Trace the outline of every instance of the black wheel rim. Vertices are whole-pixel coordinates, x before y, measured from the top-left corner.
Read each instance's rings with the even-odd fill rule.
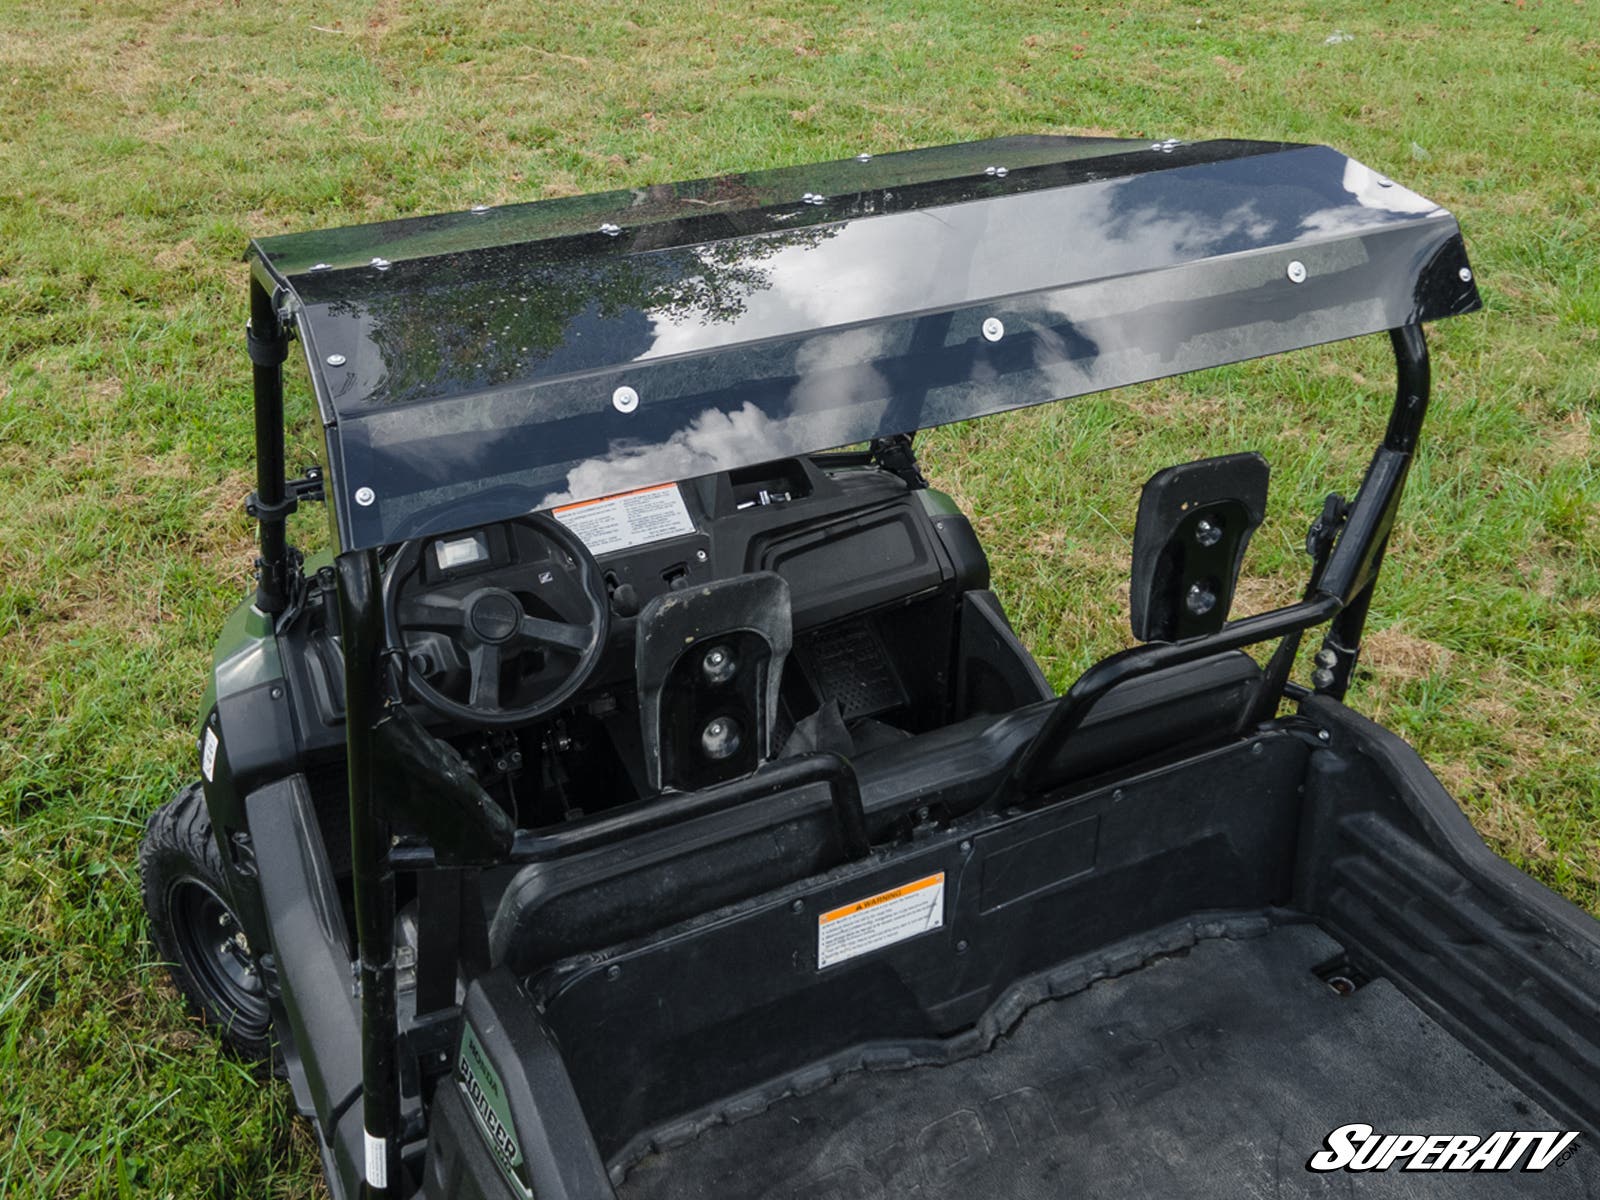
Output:
[[[169,891],[168,902],[182,963],[208,1002],[234,1033],[248,1037],[264,1037],[270,1024],[270,1014],[263,985],[253,955],[235,914],[224,900],[205,884],[192,878],[175,882]]]

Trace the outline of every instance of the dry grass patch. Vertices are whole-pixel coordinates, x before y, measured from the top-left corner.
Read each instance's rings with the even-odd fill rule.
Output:
[[[1556,459],[1571,462],[1591,462],[1593,458],[1592,423],[1588,413],[1574,408],[1558,425],[1549,443],[1549,449]]]
[[[1368,632],[1362,644],[1361,664],[1379,678],[1405,681],[1418,680],[1444,673],[1450,669],[1454,656],[1448,648],[1410,633],[1397,624],[1383,629]]]

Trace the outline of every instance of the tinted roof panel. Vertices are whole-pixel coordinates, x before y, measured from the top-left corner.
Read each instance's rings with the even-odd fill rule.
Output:
[[[626,192],[272,239],[252,245],[262,271],[288,290],[329,434],[330,468],[346,547],[442,531],[561,503],[926,427],[1463,312],[1478,306],[1455,220],[1441,208],[1328,148],[1244,142],[1173,145],[1030,137],[675,185],[625,209]],[[378,496],[365,508],[349,500],[363,486]],[[813,179],[812,200],[787,194]]]

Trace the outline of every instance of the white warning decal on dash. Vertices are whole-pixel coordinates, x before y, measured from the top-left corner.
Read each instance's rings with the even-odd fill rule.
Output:
[[[942,927],[944,923],[945,874],[940,872],[821,914],[818,919],[818,968],[822,969]]]
[[[552,509],[553,515],[581,538],[591,552],[598,556],[695,531],[677,483],[669,483]]]

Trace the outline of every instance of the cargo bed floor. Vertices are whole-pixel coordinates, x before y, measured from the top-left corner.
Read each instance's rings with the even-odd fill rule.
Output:
[[[1360,1121],[1382,1132],[1488,1134],[1498,1130],[1551,1130],[1562,1126],[1380,979],[1341,998],[1312,969],[1340,954],[1338,945],[1310,926],[1286,926],[1249,940],[1211,940],[1066,998],[1037,1005],[985,1054],[948,1065],[856,1073],[731,1125],[714,1125],[686,1144],[653,1154],[635,1166],[618,1192],[624,1200],[1056,1200],[1066,1197],[1180,1197],[1467,1196],[1600,1197],[1600,1156],[1579,1137],[1575,1155],[1542,1173],[1478,1174],[1401,1172],[1312,1174],[1305,1165],[1334,1127]]]

